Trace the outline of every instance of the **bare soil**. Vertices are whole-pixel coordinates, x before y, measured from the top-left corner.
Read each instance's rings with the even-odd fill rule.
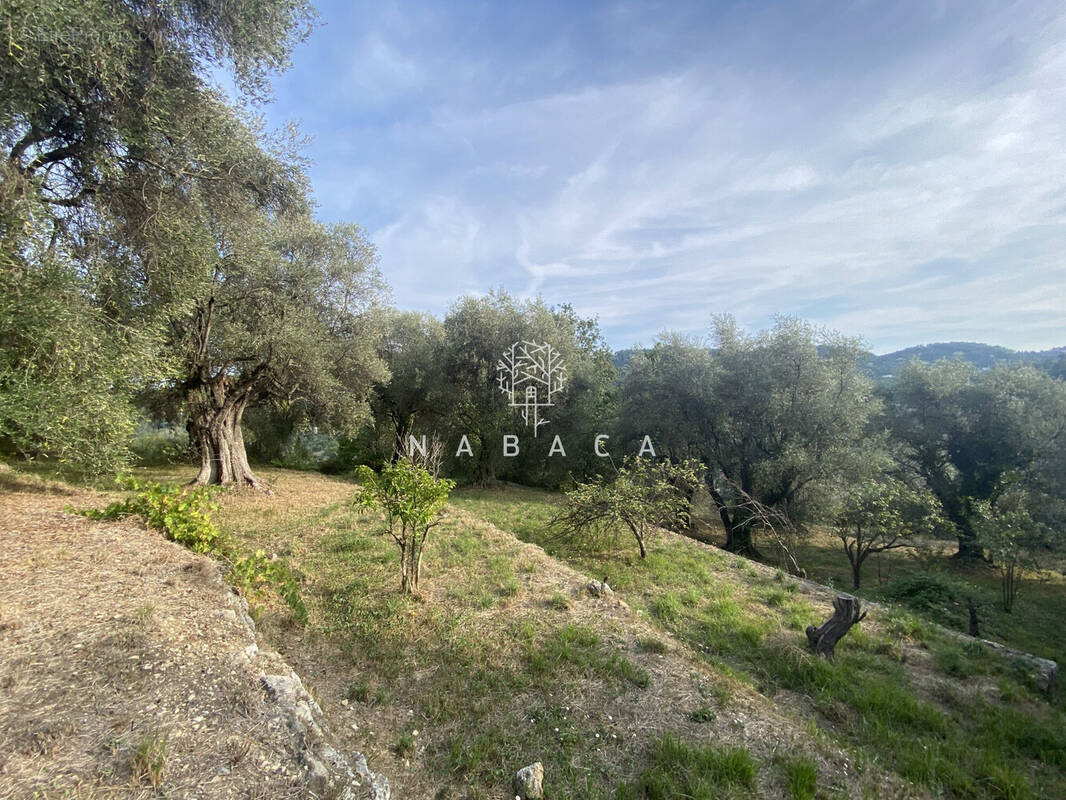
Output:
[[[133,522],[94,522],[66,512],[65,507],[101,506],[107,498],[101,494],[17,476],[5,469],[0,485],[0,798],[301,798],[340,792],[333,775],[309,770],[311,747],[327,745],[327,735],[315,724],[320,712],[280,656],[259,643],[243,604],[221,580],[217,563],[174,544]],[[296,687],[295,697],[280,698],[266,687],[272,675]]]

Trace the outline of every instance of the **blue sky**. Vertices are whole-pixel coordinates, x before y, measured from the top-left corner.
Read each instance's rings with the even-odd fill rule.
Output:
[[[652,343],[662,329],[705,334],[712,314],[729,311],[749,330],[767,326],[775,313],[794,314],[865,339],[878,352],[930,341],[975,340],[1032,350],[1066,342],[1066,3],[911,0],[680,3],[320,2],[321,25],[294,54],[294,66],[275,81],[275,101],[265,110],[272,126],[294,119],[313,140],[307,149],[321,219],[359,222],[375,242],[397,306],[443,314],[455,297],[502,287],[519,296],[537,295],[597,318],[613,348]]]

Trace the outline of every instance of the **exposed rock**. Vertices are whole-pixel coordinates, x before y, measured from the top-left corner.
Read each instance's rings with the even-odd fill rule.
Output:
[[[292,733],[295,756],[305,768],[307,782],[322,794],[336,796],[346,800],[390,800],[391,792],[387,779],[370,771],[365,758],[358,752],[348,759],[328,744],[321,709],[307,691],[298,675],[291,670],[286,674],[264,674],[259,678],[268,697],[276,706],[275,720]]]
[[[1037,689],[1047,694],[1053,693],[1057,686],[1059,669],[1057,662],[1039,657],[1029,653],[1008,648],[998,643],[984,639],[978,639],[980,642],[1010,659],[1025,666],[1029,675]]]
[[[542,763],[538,761],[519,770],[516,774],[514,783],[516,794],[521,800],[535,800],[543,797],[543,782],[544,772]]]
[[[614,593],[611,587],[607,584],[606,580],[602,581],[590,580],[586,586],[588,593],[594,597],[612,597]]]

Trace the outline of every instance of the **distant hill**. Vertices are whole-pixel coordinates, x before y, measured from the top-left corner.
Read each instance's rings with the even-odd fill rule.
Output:
[[[1019,351],[1000,346],[969,342],[947,342],[913,346],[882,355],[871,354],[865,366],[869,373],[876,379],[891,378],[914,357],[929,364],[942,359],[957,359],[971,363],[979,369],[988,369],[998,365],[1011,365],[1030,364],[1046,371],[1058,378],[1066,380],[1066,346],[1042,351]],[[613,352],[612,362],[619,371],[623,372],[637,349],[624,349]]]
[[[914,358],[930,363],[943,359],[956,359],[968,362],[980,369],[987,369],[1000,365],[1014,365],[1029,364],[1055,372],[1061,372],[1066,361],[1066,346],[1043,351],[1018,351],[999,346],[968,342],[948,342],[914,346],[879,356],[872,355],[867,364],[868,371],[876,378],[890,377]]]
[[[616,369],[622,372],[626,367],[633,356],[639,350],[632,348],[628,348],[622,350],[614,351],[612,355],[612,362]]]

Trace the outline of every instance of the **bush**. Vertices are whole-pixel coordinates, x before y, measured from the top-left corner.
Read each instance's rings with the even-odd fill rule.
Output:
[[[299,583],[295,574],[286,561],[277,557],[268,557],[262,549],[251,555],[237,557],[232,563],[228,578],[231,584],[240,588],[244,594],[256,596],[266,587],[273,588],[294,614],[295,619],[302,625],[307,623],[308,615],[307,609],[302,599]]]
[[[942,573],[934,572],[916,572],[896,580],[880,588],[877,593],[885,598],[902,603],[916,610],[928,612],[942,613],[964,605],[975,596],[973,588]]]
[[[418,588],[422,555],[429,530],[438,524],[440,514],[454,485],[453,481],[440,478],[405,457],[393,464],[385,465],[378,474],[364,464],[356,473],[363,485],[352,504],[363,510],[379,510],[384,513],[386,522],[385,531],[392,537],[400,552],[401,578],[401,592],[414,593]]]
[[[73,510],[80,515],[97,520],[114,520],[136,515],[141,516],[148,525],[162,531],[167,538],[196,552],[219,556],[231,564],[227,580],[245,594],[255,596],[266,587],[272,587],[291,610],[299,624],[306,624],[308,613],[302,598],[297,577],[287,562],[276,557],[268,557],[262,549],[248,556],[223,543],[220,532],[211,515],[219,507],[212,499],[219,487],[199,487],[191,488],[140,481],[131,477],[119,478],[119,484],[133,493],[127,499],[109,504],[106,508]]]
[[[81,510],[76,512],[92,519],[112,520],[140,514],[148,525],[162,531],[167,538],[200,553],[214,552],[220,533],[210,514],[219,507],[211,500],[215,492],[214,487],[198,487],[186,489],[182,487],[142,481],[131,477],[119,478],[120,485],[134,493],[125,500],[112,503],[102,510],[94,509]]]

